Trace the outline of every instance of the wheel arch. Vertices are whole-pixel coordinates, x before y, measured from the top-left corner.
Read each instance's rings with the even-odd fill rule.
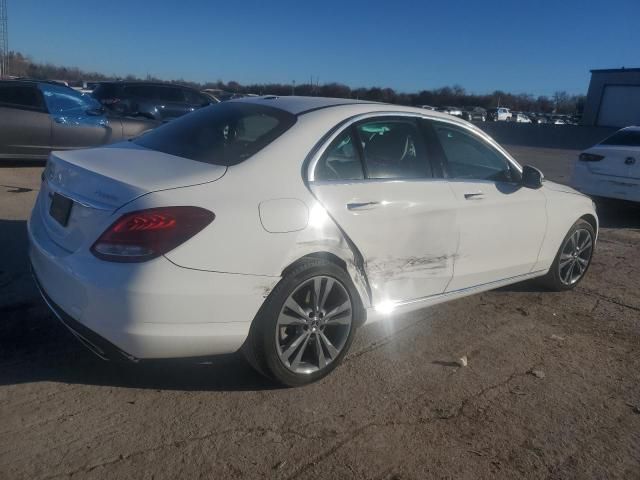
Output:
[[[367,307],[371,306],[370,293],[368,281],[364,273],[357,266],[353,259],[346,259],[341,257],[335,253],[324,250],[319,250],[313,252],[307,253],[299,257],[291,262],[283,268],[281,275],[283,277],[306,260],[313,259],[324,259],[334,264],[346,272],[351,279],[359,296],[360,302],[366,313]]]
[[[598,222],[595,216],[591,214],[585,214],[580,217],[581,220],[584,220],[590,224],[593,228],[597,239],[599,227]]]

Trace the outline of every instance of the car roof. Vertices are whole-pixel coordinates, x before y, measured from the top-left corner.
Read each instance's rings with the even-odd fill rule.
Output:
[[[254,103],[269,106],[283,110],[293,114],[298,115],[312,111],[335,106],[359,104],[376,104],[377,102],[341,98],[319,97],[293,96],[285,96],[265,95],[267,96],[247,97],[229,100],[233,102]]]
[[[164,82],[144,81],[132,80],[134,81],[126,80],[112,80],[110,81],[96,81],[100,85],[119,85],[128,86],[132,85],[151,86],[175,87],[191,89],[194,90],[199,91],[198,89],[190,86],[176,83]]]
[[[353,117],[364,114],[381,115],[410,114],[428,119],[441,120],[471,129],[482,135],[487,136],[483,131],[476,126],[456,116],[433,110],[428,110],[418,107],[405,106],[386,103],[333,98],[313,97],[301,97],[287,96],[279,97],[271,96],[271,98],[261,97],[252,97],[230,100],[224,103],[240,102],[252,104],[265,105],[284,110],[299,117],[305,116],[330,119],[329,122],[338,122]]]
[[[450,115],[417,107],[413,107],[379,102],[351,99],[323,97],[285,96],[261,96],[259,97],[246,97],[227,101],[230,102],[235,102],[256,104],[274,107],[288,112],[295,115],[303,115],[321,110],[324,111],[336,108],[347,108],[352,107],[360,113],[367,107],[370,112],[381,112],[416,113],[423,116],[427,115],[436,118],[441,118],[449,120],[455,118]]]
[[[62,83],[58,81],[50,80],[44,80],[28,78],[14,78],[12,79],[4,79],[0,80],[0,84],[17,83],[28,84],[32,85],[43,84],[48,84],[53,85],[70,88],[69,86]]]

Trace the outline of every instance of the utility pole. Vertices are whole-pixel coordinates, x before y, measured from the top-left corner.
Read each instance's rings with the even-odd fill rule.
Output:
[[[9,75],[9,56],[8,33],[8,24],[6,0],[0,0],[0,78],[4,78]]]

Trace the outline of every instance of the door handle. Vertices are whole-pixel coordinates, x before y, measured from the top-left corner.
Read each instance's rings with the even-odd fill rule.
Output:
[[[482,199],[483,195],[484,196],[483,192],[479,191],[478,192],[466,193],[464,195],[465,199],[469,200],[478,199]]]
[[[348,210],[352,211],[353,210],[360,210],[374,207],[380,204],[380,202],[376,201],[373,201],[369,202],[357,202],[349,203],[346,205]]]

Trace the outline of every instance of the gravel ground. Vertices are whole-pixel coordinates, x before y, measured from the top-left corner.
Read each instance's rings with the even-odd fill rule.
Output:
[[[600,212],[603,227],[591,270],[577,290],[567,293],[547,293],[530,284],[522,284],[452,302],[360,330],[346,362],[324,381],[300,389],[280,389],[257,376],[239,356],[222,357],[210,365],[188,366],[171,363],[119,366],[97,360],[52,318],[35,294],[26,270],[25,221],[37,192],[41,167],[0,168],[0,479],[101,478],[369,478],[373,479],[476,478],[640,478],[640,255],[640,210],[621,204],[604,204]],[[540,166],[549,178],[566,182],[575,151],[514,147],[508,149],[522,162]],[[469,365],[460,369],[454,361],[465,354]]]

